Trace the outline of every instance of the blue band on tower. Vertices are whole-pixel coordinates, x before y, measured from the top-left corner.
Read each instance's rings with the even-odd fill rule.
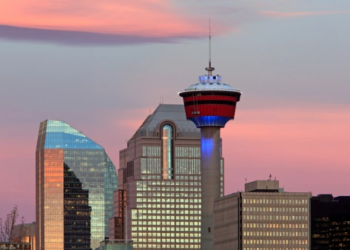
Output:
[[[189,119],[193,122],[194,122],[197,127],[215,126],[216,127],[224,127],[227,122],[232,119],[232,117],[214,116],[201,116],[199,117],[190,117]]]

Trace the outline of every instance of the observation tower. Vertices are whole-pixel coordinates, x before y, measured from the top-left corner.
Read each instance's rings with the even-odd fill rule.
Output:
[[[201,129],[201,195],[202,202],[201,209],[201,250],[213,250],[213,211],[214,199],[220,198],[220,157],[221,153],[220,136],[220,129],[224,127],[229,120],[234,119],[236,104],[240,99],[241,94],[240,90],[233,88],[229,85],[221,82],[222,79],[220,75],[213,75],[214,67],[211,66],[211,58],[209,58],[209,67],[205,68],[208,74],[199,76],[199,82],[190,86],[178,94],[183,98],[187,119],[191,120],[197,127]]]

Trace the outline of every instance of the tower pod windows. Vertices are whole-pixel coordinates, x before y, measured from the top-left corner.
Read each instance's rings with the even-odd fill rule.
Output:
[[[162,128],[162,178],[165,179],[173,179],[174,177],[173,173],[174,173],[172,157],[173,151],[173,129],[171,125],[165,124]]]

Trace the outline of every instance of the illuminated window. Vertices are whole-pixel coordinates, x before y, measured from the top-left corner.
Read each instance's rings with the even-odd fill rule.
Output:
[[[172,149],[173,131],[172,126],[168,125],[164,125],[162,129],[162,147],[163,145],[162,151],[163,155],[162,156],[162,163],[163,179],[173,179],[173,170],[172,153]]]

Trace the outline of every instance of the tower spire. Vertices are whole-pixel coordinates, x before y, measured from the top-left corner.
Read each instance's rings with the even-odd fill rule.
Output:
[[[215,69],[215,68],[211,66],[211,26],[210,17],[209,20],[209,67],[205,68],[208,72],[208,75],[212,75],[212,71],[216,70]]]

